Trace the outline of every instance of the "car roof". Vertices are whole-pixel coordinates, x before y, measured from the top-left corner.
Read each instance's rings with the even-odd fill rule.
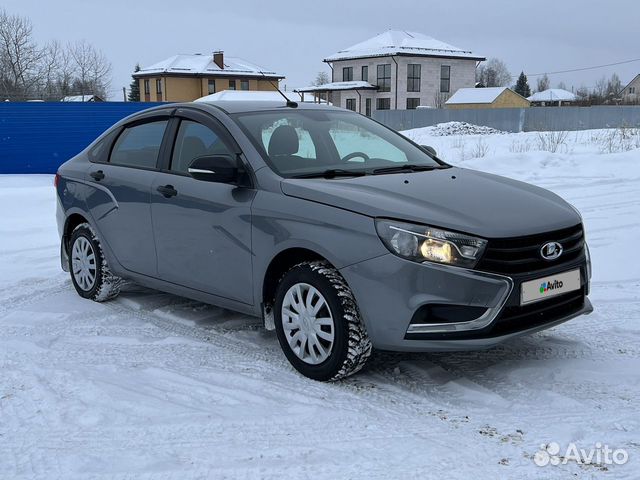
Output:
[[[254,112],[283,109],[300,110],[345,110],[343,109],[327,105],[308,102],[295,102],[297,107],[288,106],[284,99],[281,101],[238,100],[227,101],[204,102],[192,102],[173,105],[180,107],[192,107],[216,108],[230,114]]]

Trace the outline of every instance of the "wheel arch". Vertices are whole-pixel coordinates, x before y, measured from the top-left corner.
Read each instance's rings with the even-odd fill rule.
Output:
[[[69,252],[69,241],[74,229],[79,225],[83,223],[90,223],[86,216],[80,213],[75,212],[67,216],[64,223],[62,240],[62,244],[66,254],[70,253]]]

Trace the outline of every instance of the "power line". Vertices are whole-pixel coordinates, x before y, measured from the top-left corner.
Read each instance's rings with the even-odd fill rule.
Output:
[[[527,77],[534,77],[548,75],[568,73],[583,71],[598,69],[603,68],[620,65],[632,63],[640,61],[640,57],[635,59],[632,59],[613,63],[587,67],[558,71],[540,73],[530,74],[526,74]],[[512,77],[516,78],[517,76]]]

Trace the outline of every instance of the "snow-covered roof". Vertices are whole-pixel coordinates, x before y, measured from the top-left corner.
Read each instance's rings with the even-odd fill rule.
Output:
[[[86,102],[101,101],[103,100],[99,97],[95,95],[76,95],[72,96],[66,96],[64,97],[59,101],[64,102]]]
[[[259,91],[237,90],[225,90],[196,99],[195,102],[237,101],[284,101],[282,95],[276,91]],[[289,100],[299,102],[300,100],[300,95],[292,92],[282,92]]]
[[[559,89],[550,89],[538,92],[527,98],[530,102],[553,102],[564,101],[569,102],[576,101],[577,97],[573,93],[563,89]]]
[[[464,50],[420,33],[395,30],[389,30],[365,41],[351,46],[325,58],[324,62],[329,62],[348,59],[395,55],[436,56],[466,58],[480,60],[485,60],[483,56],[475,55],[470,51]]]
[[[222,69],[214,62],[213,55],[206,54],[179,54],[147,67],[141,69],[133,74],[134,77],[151,75],[161,73],[169,74],[225,76],[231,75],[244,76],[265,76],[275,78],[284,78],[284,75],[282,75],[237,57],[230,57],[225,55],[223,61],[224,69]]]
[[[489,104],[494,102],[508,87],[491,87],[487,88],[462,88],[456,91],[452,97],[445,103],[449,105],[458,104]]]
[[[352,90],[375,89],[379,88],[366,81],[344,81],[342,82],[333,82],[320,85],[316,86],[312,86],[295,89],[296,92],[306,93],[307,92],[318,92],[342,90]]]

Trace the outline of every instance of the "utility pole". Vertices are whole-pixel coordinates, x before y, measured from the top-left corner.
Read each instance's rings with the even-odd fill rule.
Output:
[[[125,102],[127,101],[126,88],[127,87],[122,87],[123,95],[123,101]]]

